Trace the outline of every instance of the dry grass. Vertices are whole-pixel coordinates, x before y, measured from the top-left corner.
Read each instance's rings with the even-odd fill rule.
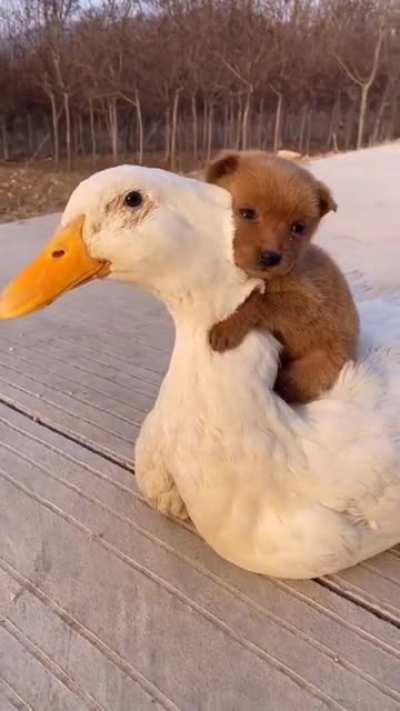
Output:
[[[71,172],[67,171],[66,166],[61,164],[57,171],[51,160],[39,160],[32,163],[0,163],[0,223],[21,219],[62,210],[66,203],[71,193],[78,183],[95,171],[109,167],[113,164],[111,156],[105,156],[100,158],[94,167],[89,159],[83,159],[79,161]],[[189,156],[180,156],[178,168],[192,176],[201,179],[202,173]],[[153,154],[145,157],[144,164],[150,166],[165,167],[162,155]],[[119,162],[135,163],[135,156],[124,156]]]
[[[6,222],[59,210],[63,208],[68,197],[74,188],[88,173],[76,171],[70,173],[62,172],[56,172],[51,169],[33,166],[27,167],[16,165],[9,165],[1,164],[0,169],[0,222]]]
[[[95,171],[109,167],[113,165],[112,158],[108,156],[99,158],[94,168],[89,159],[79,160],[72,171],[68,171],[62,163],[56,171],[52,160],[39,160],[32,163],[0,163],[0,222],[6,222],[62,210],[69,196],[78,183]],[[160,165],[160,160],[153,156],[145,163],[149,165]],[[120,162],[135,163],[134,156],[124,156]]]

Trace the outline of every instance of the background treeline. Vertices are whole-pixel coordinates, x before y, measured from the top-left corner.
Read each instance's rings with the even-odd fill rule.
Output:
[[[354,148],[400,137],[400,0],[147,0],[93,0],[92,4],[77,0],[0,0],[0,158],[7,160],[47,157],[72,165],[79,157],[96,161],[100,154],[111,153],[117,162],[127,153],[138,161],[153,159],[174,169],[196,165],[222,146],[277,148],[290,148],[303,153]]]

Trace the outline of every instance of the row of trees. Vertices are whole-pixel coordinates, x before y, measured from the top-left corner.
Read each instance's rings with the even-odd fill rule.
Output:
[[[64,156],[70,168],[77,156],[90,156],[94,164],[101,153],[112,153],[115,162],[124,154],[135,155],[138,162],[152,158],[175,169],[195,165],[221,146],[260,147],[276,151],[281,145],[306,153],[324,150],[343,150],[400,136],[400,0],[145,0],[97,0],[91,5],[81,0],[0,0],[0,138],[4,160],[51,155],[56,165]]]

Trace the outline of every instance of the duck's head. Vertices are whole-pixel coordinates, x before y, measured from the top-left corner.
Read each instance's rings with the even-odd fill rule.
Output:
[[[47,306],[64,293],[95,278],[112,278],[137,283],[156,293],[170,304],[186,301],[196,301],[212,307],[209,320],[226,316],[250,293],[256,282],[248,280],[233,262],[233,226],[230,195],[223,189],[160,170],[126,165],[99,172],[82,182],[73,192],[62,216],[60,228],[43,253],[13,282],[6,288],[0,300],[0,318],[5,319],[23,316]]]

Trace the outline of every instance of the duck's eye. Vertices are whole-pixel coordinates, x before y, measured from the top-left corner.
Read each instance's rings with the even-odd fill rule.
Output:
[[[294,236],[302,236],[305,234],[306,230],[306,226],[304,223],[300,222],[296,222],[291,225],[290,230],[291,234]]]
[[[134,208],[140,206],[143,202],[143,198],[142,194],[138,191],[131,191],[125,196],[124,201],[125,205],[126,205],[131,208]]]
[[[256,210],[252,208],[240,208],[238,211],[239,216],[244,220],[249,221],[254,221],[256,220],[258,215]]]

